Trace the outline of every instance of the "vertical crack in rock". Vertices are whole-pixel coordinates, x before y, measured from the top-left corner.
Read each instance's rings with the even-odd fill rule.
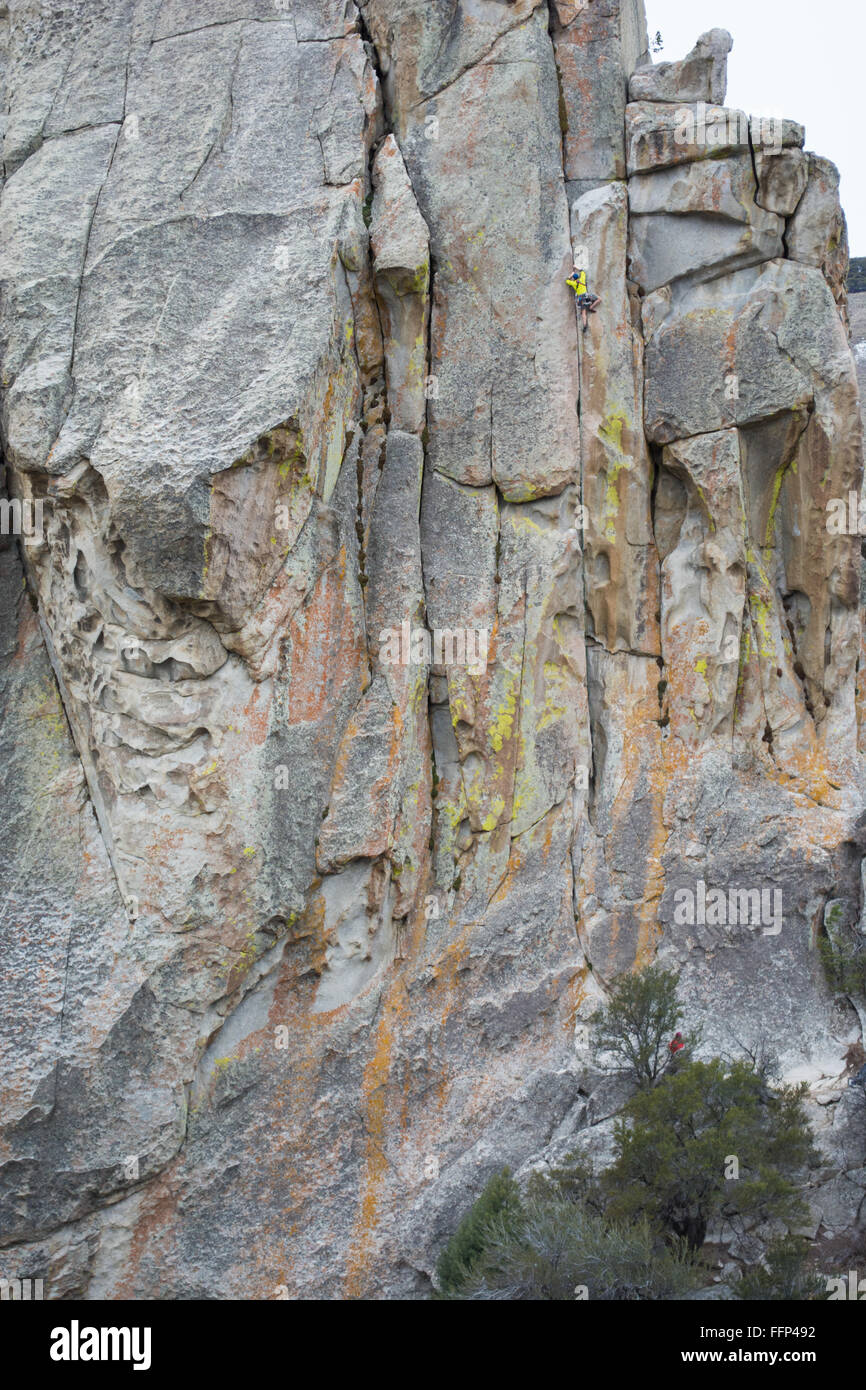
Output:
[[[391,958],[403,956],[408,917],[418,909],[418,894],[425,878],[429,836],[430,753],[427,749],[427,662],[416,657],[413,644],[425,612],[420,551],[417,538],[426,420],[427,328],[429,298],[429,240],[395,136],[387,130],[379,143],[371,147],[367,212],[370,246],[366,288],[380,333],[383,409],[378,476],[362,553],[365,567],[363,586],[371,680],[354,712],[336,760],[335,775],[317,844],[317,861],[322,872],[367,875],[367,923],[346,919],[329,950],[316,1008],[325,1011],[355,996]],[[362,19],[361,32],[378,73],[380,64]],[[397,559],[397,575],[387,576],[387,547]],[[364,425],[371,424],[369,389],[365,398]],[[367,823],[373,832],[358,831]]]
[[[658,562],[653,534],[652,469],[643,432],[643,347],[628,286],[629,213],[626,183],[625,116],[628,75],[646,51],[645,23],[636,5],[581,7],[557,3],[552,33],[564,100],[564,172],[569,192],[573,257],[587,271],[588,287],[601,296],[601,305],[578,344],[581,373],[579,411],[582,516],[585,528],[583,547],[591,783],[588,808],[591,830],[579,867],[583,946],[603,978],[612,972],[604,959],[612,937],[618,941],[617,969],[647,951],[657,890],[647,887],[645,908],[635,911],[644,888],[634,878],[625,891],[631,905],[618,907],[609,868],[621,858],[623,845],[635,834],[636,814],[622,815],[628,794],[613,800],[614,787],[632,789],[654,865],[662,840],[657,679],[650,700],[649,660],[658,657]],[[610,701],[632,736],[627,744],[604,730]],[[595,61],[585,64],[589,44]]]

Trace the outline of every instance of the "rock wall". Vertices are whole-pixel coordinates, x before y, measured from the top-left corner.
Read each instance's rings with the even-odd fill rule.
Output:
[[[495,1167],[535,1166],[578,1146],[604,1156],[616,1088],[589,1061],[585,1022],[613,974],[656,957],[682,968],[689,1013],[715,1048],[771,1037],[788,1073],[814,1081],[829,1158],[815,1194],[816,1231],[853,1225],[865,1186],[842,1054],[862,1034],[857,1005],[827,988],[816,949],[825,922],[861,923],[864,794],[856,711],[861,662],[859,538],[827,531],[827,503],[861,487],[862,435],[844,292],[847,249],[834,166],[803,150],[803,129],[723,109],[728,34],[713,29],[683,62],[649,66],[641,1],[201,0],[80,0],[48,10],[35,0],[11,0],[3,14],[2,437],[9,498],[35,523],[3,560],[4,962],[0,1235],[6,1277],[44,1277],[47,1297],[423,1297],[441,1240]],[[781,894],[781,915],[749,926],[709,925],[681,909],[697,886]],[[602,302],[584,335],[564,280],[577,259]]]

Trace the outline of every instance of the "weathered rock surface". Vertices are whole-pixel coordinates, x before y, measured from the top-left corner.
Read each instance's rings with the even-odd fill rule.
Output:
[[[647,53],[646,21],[639,0],[595,0],[589,4],[551,4],[553,43],[560,85],[559,108],[565,179],[570,201],[598,183],[625,177],[625,144],[623,126],[629,75]]]
[[[588,271],[588,283],[598,286],[603,301],[593,320],[592,337],[584,335],[582,368],[581,437],[587,611],[592,619],[590,634],[611,651],[658,653],[657,602],[657,565],[651,519],[651,470],[642,421],[643,352],[640,337],[633,329],[626,277],[626,252],[628,232],[628,198],[625,182],[613,182],[582,196],[572,208],[573,240]]]
[[[660,102],[695,102],[702,101],[717,105],[723,105],[727,83],[727,56],[733,45],[731,35],[724,29],[713,29],[700,36],[691,52],[683,60],[639,67],[630,76],[628,88],[630,100]]]
[[[862,1147],[844,1087],[845,1048],[862,1037],[863,1005],[828,989],[816,945],[823,934],[863,928],[864,778],[855,704],[866,712],[858,535],[827,528],[828,505],[860,491],[863,453],[856,366],[845,331],[846,241],[834,166],[803,150],[803,128],[721,108],[729,35],[713,29],[682,62],[650,66],[639,0],[475,0],[465,7],[415,0],[85,0],[59,9],[13,0],[2,14],[4,190],[0,204],[0,425],[6,470],[0,659],[4,801],[0,1268],[6,1277],[44,1277],[48,1298],[384,1298],[427,1294],[438,1248],[494,1168],[534,1169],[576,1148],[606,1162],[621,1087],[588,1065],[586,1021],[615,973],[654,958],[679,966],[688,1014],[718,1051],[770,1034],[787,1075],[809,1080],[827,1166],[813,1193],[817,1229],[854,1229],[863,1200]],[[782,894],[780,920],[710,926],[677,909],[699,885]],[[565,277],[578,262],[602,301],[583,333]]]
[[[392,427],[420,434],[426,422],[426,383],[428,350],[429,286],[429,239],[396,140],[390,134],[378,151],[373,166],[374,195],[370,238],[376,286],[383,326],[387,390]]]
[[[749,153],[750,143],[757,153],[764,149],[802,148],[805,137],[804,128],[789,120],[755,118],[738,109],[702,103],[684,103],[676,108],[659,102],[635,101],[626,106],[626,163],[629,174],[662,169],[674,165],[708,159],[718,159]]]
[[[829,160],[810,154],[808,158],[808,176],[805,189],[796,206],[788,228],[788,253],[794,260],[820,268],[831,287],[837,302],[844,308],[846,301],[845,281],[848,263],[848,249],[847,228],[839,200],[839,172]]]
[[[788,217],[795,212],[808,182],[809,172],[809,156],[796,147],[769,148],[756,149],[755,164],[758,186],[755,201],[767,210]]]

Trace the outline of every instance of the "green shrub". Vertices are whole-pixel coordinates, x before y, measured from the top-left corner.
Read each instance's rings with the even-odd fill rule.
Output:
[[[644,1220],[688,1241],[693,1250],[703,1245],[709,1220],[717,1218],[799,1219],[805,1209],[793,1178],[796,1171],[815,1158],[811,1135],[801,1102],[806,1087],[772,1089],[765,1078],[747,1062],[689,1061],[652,1090],[636,1092],[625,1106],[615,1128],[616,1161],[602,1178],[609,1197],[608,1214],[615,1219]],[[728,1177],[730,1159],[737,1159],[738,1177]]]
[[[758,1265],[745,1272],[741,1280],[729,1286],[738,1299],[753,1301],[816,1301],[826,1296],[825,1282],[815,1273],[805,1266],[810,1247],[806,1238],[794,1235],[787,1235],[771,1241],[767,1249],[766,1266]]]
[[[585,1156],[577,1152],[571,1152],[564,1158],[562,1166],[551,1168],[545,1173],[534,1173],[527,1184],[528,1197],[581,1205],[602,1214],[604,1206],[604,1194],[594,1178],[591,1164]]]
[[[463,1284],[459,1297],[465,1300],[550,1301],[618,1301],[678,1299],[697,1285],[700,1276],[684,1244],[666,1244],[645,1220],[628,1225],[610,1222],[572,1201],[535,1196],[528,1198],[519,1220],[510,1227],[496,1224],[489,1230],[487,1249],[474,1274]]]
[[[480,1263],[486,1251],[492,1225],[496,1222],[499,1235],[510,1228],[521,1212],[520,1193],[507,1167],[490,1179],[482,1192],[442,1251],[437,1264],[437,1275],[441,1294],[447,1297],[457,1294],[467,1279]]]

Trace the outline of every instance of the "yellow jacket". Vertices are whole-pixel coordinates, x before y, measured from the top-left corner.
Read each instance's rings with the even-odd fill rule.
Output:
[[[580,271],[577,277],[573,275],[568,278],[566,282],[574,291],[577,296],[587,294],[586,271]]]

